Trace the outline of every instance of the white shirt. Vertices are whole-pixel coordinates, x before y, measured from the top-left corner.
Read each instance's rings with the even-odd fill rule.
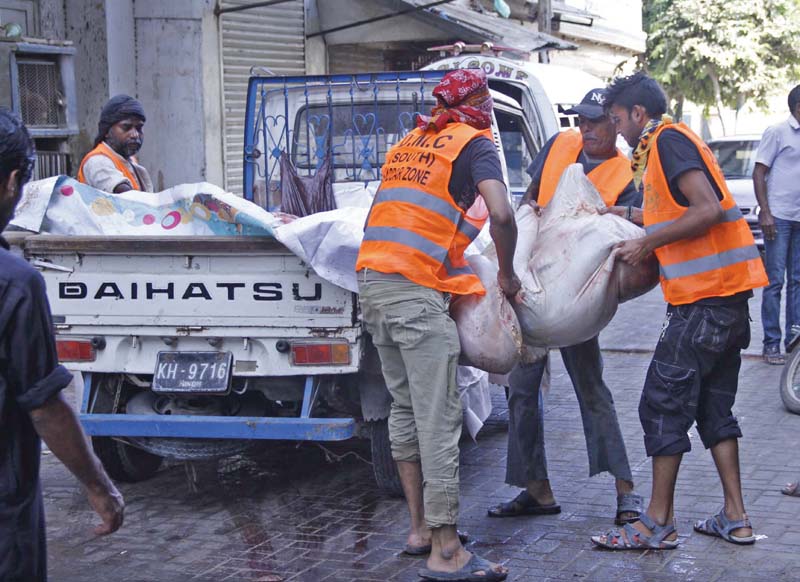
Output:
[[[133,184],[116,167],[113,160],[105,155],[94,155],[87,160],[83,167],[83,175],[89,185],[99,190],[112,193],[118,185],[124,183],[133,188]],[[149,173],[144,167],[124,158],[111,149],[111,154],[128,167],[132,173],[138,177],[143,191],[154,192],[153,184]]]
[[[788,120],[767,128],[762,137],[756,156],[756,162],[767,166],[769,170],[767,177],[767,198],[771,214],[777,218],[793,221],[800,221],[800,124],[794,116],[790,116]]]

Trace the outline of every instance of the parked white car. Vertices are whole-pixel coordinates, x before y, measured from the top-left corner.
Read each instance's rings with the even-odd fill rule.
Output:
[[[756,153],[761,139],[761,135],[735,135],[708,141],[708,145],[716,157],[722,170],[731,193],[749,225],[759,249],[763,249],[763,235],[758,220],[759,207],[755,195],[752,175],[755,163]]]

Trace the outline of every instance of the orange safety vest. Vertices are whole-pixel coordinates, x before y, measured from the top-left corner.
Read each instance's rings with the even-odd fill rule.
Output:
[[[83,168],[86,162],[93,156],[102,155],[111,159],[115,166],[130,182],[133,190],[141,191],[143,187],[139,182],[135,174],[120,158],[105,142],[101,142],[92,150],[85,155],[81,162],[77,177],[78,181],[88,185],[83,172]],[[136,159],[132,156],[131,160],[136,163]]]
[[[654,251],[660,266],[660,278],[665,300],[672,305],[688,304],[707,298],[728,296],[767,285],[768,279],[751,232],[728,188],[716,159],[706,144],[683,123],[662,125],[653,133],[644,179],[644,200],[643,215],[645,230],[650,234],[672,223],[684,214],[687,208],[678,204],[673,198],[660,161],[657,144],[658,136],[667,128],[676,130],[688,137],[696,147],[723,197],[720,204],[724,212],[722,221],[714,225],[704,234],[694,238],[681,240],[659,247]]]
[[[367,268],[384,273],[397,273],[422,286],[456,294],[485,294],[484,288],[464,257],[464,251],[479,233],[487,217],[472,218],[454,203],[448,188],[455,159],[472,139],[482,135],[492,140],[491,130],[477,130],[464,123],[451,123],[437,133],[431,130],[414,129],[389,150],[382,168],[382,181],[370,211],[355,270]]]
[[[583,148],[583,142],[580,132],[575,129],[558,134],[549,151],[542,173],[539,189],[538,204],[542,207],[546,206],[552,198],[564,170],[570,165],[576,163]],[[617,155],[604,161],[586,175],[598,190],[602,198],[607,206],[613,206],[620,195],[626,188],[633,178],[629,159],[617,148]]]

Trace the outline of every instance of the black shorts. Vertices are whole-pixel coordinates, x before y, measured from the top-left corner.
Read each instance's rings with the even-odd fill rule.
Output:
[[[648,456],[661,456],[679,454],[692,450],[687,432],[695,421],[704,447],[710,448],[722,440],[741,437],[741,431],[732,410],[738,386],[738,376],[741,363],[740,351],[750,343],[750,326],[747,300],[723,305],[691,304],[677,306],[669,305],[663,329],[647,374],[639,406],[639,415],[645,436],[645,446]]]

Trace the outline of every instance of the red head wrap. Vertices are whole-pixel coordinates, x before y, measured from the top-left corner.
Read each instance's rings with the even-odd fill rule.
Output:
[[[491,126],[491,114],[493,106],[493,101],[489,91],[485,73],[479,69],[462,69],[447,73],[433,91],[433,95],[437,97],[438,105],[432,109],[431,116],[419,115],[417,122],[418,126],[428,129],[441,130],[450,122],[459,122],[468,124],[477,129],[485,129]]]

